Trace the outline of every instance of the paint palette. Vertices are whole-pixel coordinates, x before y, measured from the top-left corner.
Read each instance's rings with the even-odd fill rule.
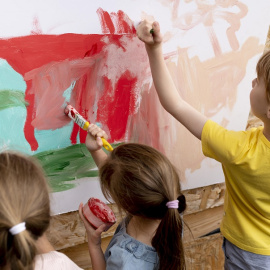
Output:
[[[107,231],[116,221],[115,215],[114,214],[110,207],[100,200],[96,198],[91,197],[85,205],[84,204],[83,210],[83,214],[90,224],[95,228],[97,228],[103,224],[106,224],[105,230],[103,231]]]

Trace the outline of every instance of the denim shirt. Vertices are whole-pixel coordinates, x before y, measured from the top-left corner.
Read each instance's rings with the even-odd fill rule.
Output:
[[[111,241],[106,250],[105,254],[106,266],[106,270],[138,270],[136,269],[145,270],[153,270],[158,269],[159,259],[157,253],[154,248],[143,243],[133,238],[127,234],[126,229],[126,223],[124,220],[118,227]]]

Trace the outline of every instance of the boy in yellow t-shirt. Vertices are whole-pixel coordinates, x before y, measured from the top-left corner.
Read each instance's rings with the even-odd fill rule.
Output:
[[[202,148],[205,155],[218,161],[222,164],[226,185],[226,193],[224,207],[224,215],[221,225],[221,231],[224,236],[225,269],[270,269],[270,151],[270,51],[262,56],[257,65],[257,78],[252,81],[252,90],[250,94],[250,101],[253,114],[262,120],[265,126],[245,131],[229,131],[207,118],[182,99],[176,88],[165,64],[162,52],[162,39],[158,22],[145,21],[140,23],[137,29],[137,36],[144,42],[149,59],[154,83],[162,106],[190,131],[196,137],[202,141]]]

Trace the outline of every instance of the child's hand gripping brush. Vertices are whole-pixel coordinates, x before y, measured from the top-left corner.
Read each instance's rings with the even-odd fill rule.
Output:
[[[86,120],[77,112],[75,108],[74,109],[71,105],[67,105],[65,109],[65,114],[70,117],[73,121],[79,125],[82,129],[87,130],[90,123]],[[103,143],[103,147],[107,150],[110,151],[114,151],[113,150],[112,146],[108,143],[106,139],[102,138],[101,139]]]

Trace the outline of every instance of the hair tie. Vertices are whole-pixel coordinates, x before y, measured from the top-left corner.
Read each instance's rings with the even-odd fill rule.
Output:
[[[167,207],[170,208],[178,209],[179,201],[178,200],[174,200],[172,201],[168,201],[166,204]]]
[[[10,228],[9,231],[12,235],[16,235],[24,231],[25,230],[26,230],[25,222],[21,222],[23,223],[20,223]]]
[[[186,199],[184,195],[182,193],[179,197],[178,195],[178,198],[177,198],[179,202],[178,212],[181,213],[186,209]]]

